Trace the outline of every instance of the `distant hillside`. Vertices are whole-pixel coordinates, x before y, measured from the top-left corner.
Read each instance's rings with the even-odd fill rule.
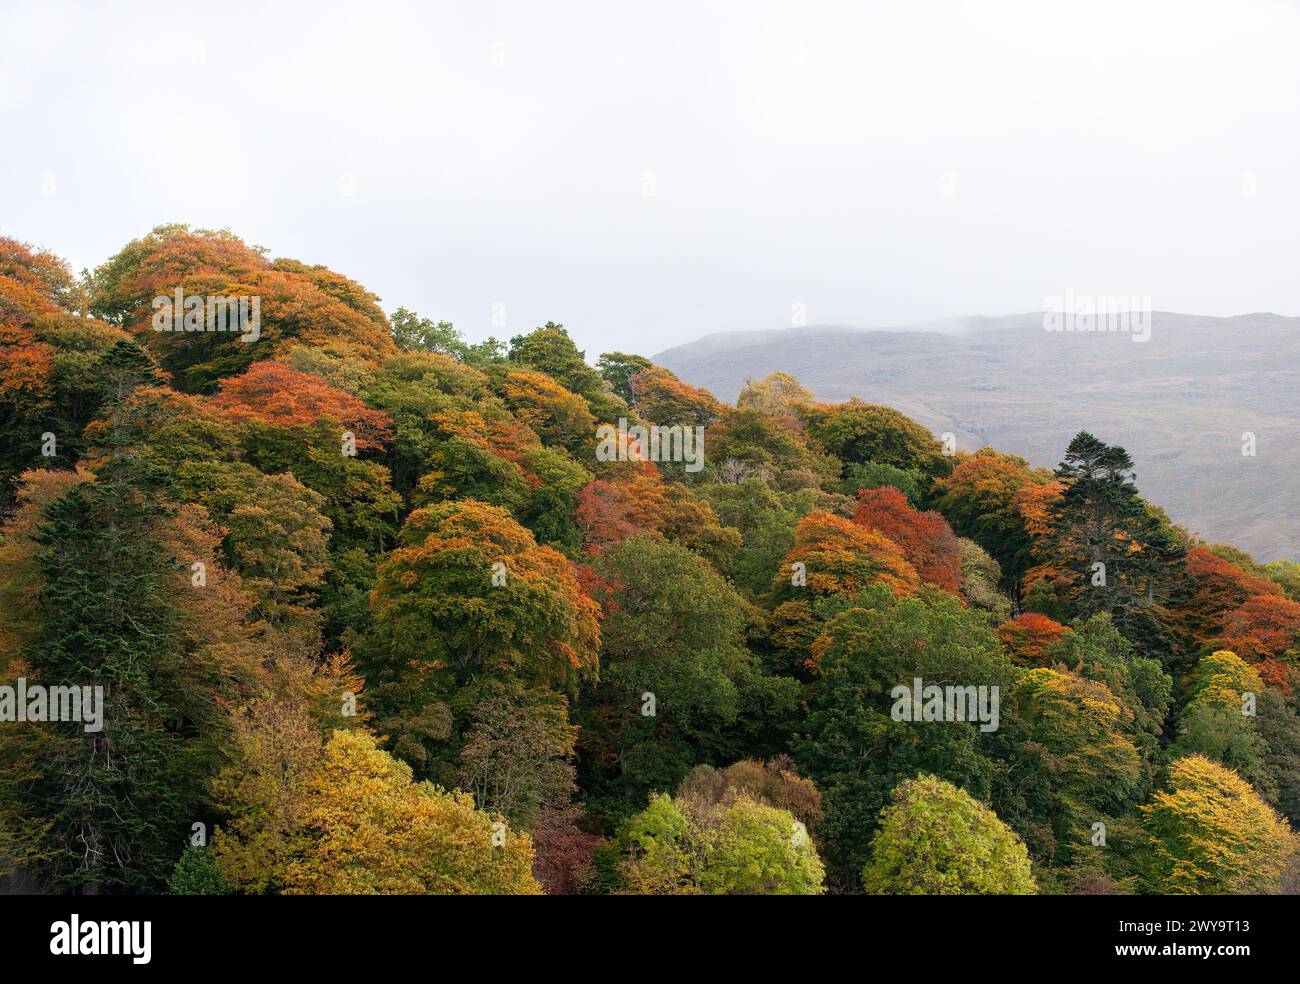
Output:
[[[1034,464],[1055,467],[1069,438],[1081,428],[1128,448],[1136,460],[1138,484],[1147,498],[1166,508],[1176,521],[1214,542],[1231,542],[1264,561],[1300,558],[1300,319],[1262,313],[1220,318],[1156,312],[1149,341],[1136,343],[1129,334],[1046,333],[1041,313],[948,321],[909,331],[873,331],[835,327],[715,334],[653,356],[683,379],[733,401],[746,379],[781,369],[796,376],[822,400],[836,402],[855,396],[896,407],[937,432],[953,431],[961,448],[989,445],[1024,456]],[[1242,456],[1242,434],[1256,434],[1257,456]]]

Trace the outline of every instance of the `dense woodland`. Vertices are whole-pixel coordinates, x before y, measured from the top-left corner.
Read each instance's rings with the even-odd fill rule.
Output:
[[[0,681],[104,687],[103,730],[53,720],[0,722],[0,875],[9,889],[41,892],[683,894],[1272,893],[1294,891],[1300,796],[1300,564],[1259,564],[1231,546],[1204,543],[1139,494],[1129,454],[1081,428],[1051,471],[990,448],[956,453],[902,413],[861,399],[827,406],[783,372],[749,382],[732,407],[637,355],[608,351],[590,364],[559,323],[472,345],[451,325],[399,308],[390,318],[367,288],[325,267],[270,256],[229,232],[162,226],[78,277],[53,253],[0,238]],[[153,329],[153,298],[184,294],[259,297],[261,337]],[[897,720],[891,690],[913,682],[999,688],[997,729],[971,721]],[[600,424],[703,427],[704,467],[596,452]]]

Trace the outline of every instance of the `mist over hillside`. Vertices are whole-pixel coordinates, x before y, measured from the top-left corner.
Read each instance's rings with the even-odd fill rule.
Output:
[[[1212,542],[1231,542],[1265,561],[1300,558],[1300,441],[1300,319],[1262,313],[1223,318],[1154,312],[1149,340],[1139,343],[1128,333],[1045,332],[1041,313],[935,322],[912,330],[867,330],[838,326],[715,334],[655,355],[653,360],[724,399],[734,400],[746,380],[779,370],[796,375],[821,401],[838,402],[855,396],[899,409],[938,433],[952,431],[960,448],[971,450],[987,445],[1021,455],[1036,465],[1055,466],[1071,436],[1084,427],[1105,441],[1126,446],[1137,463],[1137,482],[1146,498],[1166,508],[1174,520]],[[1242,455],[1245,432],[1256,435],[1256,456]]]

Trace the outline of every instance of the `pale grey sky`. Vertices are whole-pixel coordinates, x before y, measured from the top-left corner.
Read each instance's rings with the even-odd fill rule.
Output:
[[[1040,308],[1043,297],[1066,291],[1150,296],[1154,308],[1207,314],[1300,313],[1300,9],[1279,0],[1015,2],[772,2],[538,3],[117,3],[2,0],[0,232],[50,247],[79,267],[96,264],[159,222],[229,227],[275,254],[326,264],[376,290],[389,311],[400,305],[456,323],[471,339],[514,334],[549,320],[563,321],[590,357],[610,348],[652,353],[716,330],[789,326],[793,304],[805,305],[809,322],[881,326],[975,313],[994,315]],[[505,327],[491,326],[493,304],[504,305]]]

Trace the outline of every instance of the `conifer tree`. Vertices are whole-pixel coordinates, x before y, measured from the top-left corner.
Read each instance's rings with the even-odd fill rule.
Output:
[[[1072,616],[1085,617],[1107,612],[1124,635],[1153,652],[1168,652],[1169,646],[1154,611],[1185,591],[1185,545],[1167,522],[1141,499],[1133,480],[1133,460],[1124,448],[1106,444],[1085,430],[1073,438],[1055,475],[1066,485],[1060,498],[1049,507],[1049,529],[1039,549],[1046,559],[1066,572]]]
[[[24,655],[43,686],[103,687],[103,730],[87,731],[83,722],[50,722],[31,797],[38,815],[50,824],[53,878],[57,884],[91,894],[110,889],[140,890],[155,887],[179,853],[180,831],[188,828],[187,802],[192,785],[183,778],[184,724],[177,720],[164,688],[166,669],[177,652],[175,616],[164,598],[163,584],[174,565],[153,533],[166,511],[153,495],[150,472],[134,452],[138,437],[120,412],[131,391],[154,374],[151,361],[134,343],[118,342],[102,358],[110,382],[108,455],[94,483],[76,486],[46,510],[45,522],[35,537],[44,584],[39,600],[44,630]]]

